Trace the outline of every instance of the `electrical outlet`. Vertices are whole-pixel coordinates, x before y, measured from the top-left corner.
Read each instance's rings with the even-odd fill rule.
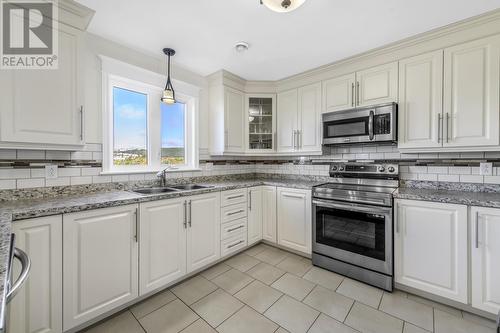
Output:
[[[213,170],[213,168],[214,164],[212,162],[209,162],[205,163],[205,169],[208,170]]]
[[[480,175],[486,175],[490,176],[493,174],[492,163],[480,163]]]
[[[58,177],[58,165],[46,165],[45,168],[45,178],[48,179],[54,179]]]

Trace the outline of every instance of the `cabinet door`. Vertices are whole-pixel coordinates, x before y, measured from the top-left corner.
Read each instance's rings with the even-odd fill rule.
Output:
[[[298,93],[296,88],[285,92],[279,93],[277,99],[277,148],[278,152],[293,152],[296,148],[296,132],[298,125],[297,115],[298,107]]]
[[[81,97],[80,91],[82,82],[79,71],[81,35],[83,32],[59,23],[59,42],[58,69],[22,70],[2,70],[0,77],[0,110],[1,108],[0,135],[1,141],[6,142],[63,145],[83,145],[83,126],[80,113]]]
[[[142,295],[164,286],[186,274],[186,232],[187,224],[185,211],[187,210],[186,200],[184,198],[149,202],[140,205],[140,242],[139,294]]]
[[[118,207],[92,210],[64,215],[63,244],[63,294],[64,316],[63,329],[68,330],[132,300],[138,296],[138,255],[137,232],[137,204]]]
[[[276,111],[276,94],[250,94],[246,96],[246,117],[246,151],[254,153],[267,153],[272,152],[275,148],[276,118],[275,119]]]
[[[398,63],[396,62],[391,63],[371,68],[356,73],[357,85],[357,106],[367,106],[392,102],[397,102],[398,76]]]
[[[305,190],[282,188],[277,188],[277,195],[278,244],[310,255],[311,251],[312,224],[311,226],[311,190]]]
[[[215,261],[220,258],[220,192],[194,196],[187,198],[188,202],[188,218],[187,241],[187,272],[189,273],[205,266]]]
[[[277,235],[276,212],[276,187],[272,186],[262,186],[262,224],[263,228],[262,237],[265,240],[275,243],[277,242]]]
[[[298,113],[299,121],[298,146],[300,151],[307,152],[316,152],[321,151],[321,83],[310,85],[298,89],[298,102],[299,108]]]
[[[463,146],[478,146],[499,145],[499,117],[500,45],[500,38],[497,36],[483,39],[445,49],[444,54],[444,121],[445,133],[444,146],[452,147]]]
[[[354,73],[324,81],[322,82],[323,90],[323,105],[322,112],[330,112],[350,109],[355,107],[355,73]]]
[[[254,187],[248,189],[248,228],[247,226],[248,234],[248,245],[251,245],[261,240],[262,238],[262,226],[263,212],[262,207],[263,201],[263,191],[262,187]]]
[[[225,152],[243,152],[245,148],[244,111],[244,104],[245,96],[242,92],[226,87],[225,90]]]
[[[500,269],[499,265],[500,259],[500,209],[485,208],[479,207],[471,207],[471,214],[472,219],[471,228],[471,263],[472,279],[471,283],[472,291],[472,306],[479,309],[495,314],[498,314],[500,310]]]
[[[29,276],[25,284],[10,304],[9,332],[18,332],[33,333],[37,332],[54,333],[62,332],[62,215],[47,217],[14,222],[12,226],[13,232],[16,236],[16,246],[26,252],[30,258],[32,264]],[[20,268],[16,261],[14,268],[14,276],[18,276]]]
[[[399,132],[398,141],[398,148],[433,148],[442,146],[439,136],[442,132],[440,128],[440,118],[442,114],[443,70],[443,50],[421,55],[400,61],[399,64],[399,83],[398,128]]]
[[[396,204],[395,225],[395,282],[462,303],[467,303],[467,207],[462,205],[446,204],[421,201],[397,200]]]

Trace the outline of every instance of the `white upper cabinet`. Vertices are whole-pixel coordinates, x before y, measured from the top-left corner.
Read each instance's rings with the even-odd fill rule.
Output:
[[[357,105],[362,107],[367,106],[392,102],[397,102],[398,76],[398,63],[396,62],[370,68],[366,70],[356,72],[357,95],[356,97]]]
[[[245,142],[244,119],[244,113],[245,95],[240,91],[226,87],[224,92],[225,96],[225,123],[225,152],[243,152],[245,149]]]
[[[481,310],[489,312],[493,314],[498,314],[500,310],[500,268],[499,264],[500,260],[500,244],[499,240],[500,230],[500,209],[496,209],[479,207],[471,207],[471,214],[472,219],[470,236],[471,244],[471,265],[472,279],[471,283],[472,291],[472,306]]]
[[[63,302],[64,314],[63,327],[64,331],[68,330],[131,301],[138,296],[138,273],[137,204],[124,206],[85,211],[63,215]]]
[[[140,205],[140,237],[139,242],[140,246],[139,289],[139,294],[143,295],[162,287],[179,278],[186,274],[186,249],[187,211],[186,200],[183,198],[147,202]]]
[[[302,152],[307,152],[311,151],[314,152],[321,151],[321,83],[310,85],[298,89],[298,113],[299,125],[297,129],[298,132],[297,137],[297,142],[298,150]]]
[[[277,222],[276,220],[277,216],[276,211],[276,187],[272,186],[262,186],[262,216],[263,214],[262,223],[262,238],[267,241],[274,243],[278,242],[277,241]]]
[[[394,244],[395,272],[394,282],[463,303],[467,303],[468,289],[467,226],[467,206],[420,201],[404,200],[396,200]]]
[[[330,112],[350,109],[355,107],[355,79],[356,81],[355,73],[352,73],[325,81],[322,83],[323,87],[323,112]]]
[[[292,90],[286,91],[278,94],[277,99],[278,106],[277,117],[277,150],[280,152],[293,152],[296,148],[296,142],[298,122],[297,114],[298,110],[298,92],[296,88]]]
[[[248,228],[247,226],[248,234],[248,245],[251,245],[261,240],[262,238],[263,204],[263,187],[259,186],[257,187],[253,187],[248,189]]]
[[[22,70],[2,70],[0,77],[0,147],[25,148],[76,149],[84,144],[84,114],[85,110],[82,104],[82,79],[80,67],[81,57],[82,31],[73,28],[60,23],[58,24],[59,42],[58,69]]]
[[[491,146],[499,145],[499,113],[500,49],[500,36],[495,36],[451,47],[444,50],[444,147]]]
[[[246,149],[248,153],[271,153],[275,151],[276,115],[276,94],[247,94],[245,106],[246,113],[245,117]]]
[[[398,111],[399,127],[398,148],[428,148],[439,147],[443,144],[440,138],[441,130],[442,105],[443,84],[443,50],[437,51],[402,60],[399,63],[399,102]]]

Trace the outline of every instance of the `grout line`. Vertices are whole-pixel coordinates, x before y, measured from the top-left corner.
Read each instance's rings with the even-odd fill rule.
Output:
[[[322,313],[320,310],[319,313],[314,320],[307,330],[306,333],[310,331],[310,330],[314,325],[318,319],[319,317]]]
[[[147,332],[145,328],[140,322],[138,318],[134,315],[132,311],[130,311],[130,308],[126,308],[128,309],[126,310],[130,312],[132,316],[136,321],[142,329],[144,332],[145,333]],[[161,308],[161,307],[155,310],[155,311]],[[145,317],[144,315],[143,319]]]
[[[356,300],[354,300],[350,307],[348,312],[346,316],[342,322],[343,323],[345,324],[345,320],[346,321],[354,306],[356,302]]]

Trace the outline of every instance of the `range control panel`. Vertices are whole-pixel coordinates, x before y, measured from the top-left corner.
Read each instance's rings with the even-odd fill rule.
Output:
[[[399,168],[398,164],[370,164],[348,163],[343,163],[339,164],[330,164],[330,175],[358,174],[371,175],[392,175],[397,176],[399,173]]]

